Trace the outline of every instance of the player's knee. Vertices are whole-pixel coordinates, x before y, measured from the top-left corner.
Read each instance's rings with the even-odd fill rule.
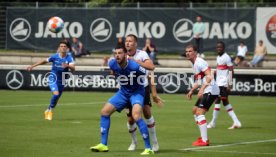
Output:
[[[149,119],[152,115],[151,114],[151,110],[150,106],[146,105],[145,105],[143,109],[143,114],[146,119]]]
[[[53,94],[55,95],[59,95],[59,91],[54,91]]]
[[[135,122],[142,118],[141,116],[141,112],[137,111],[134,111],[132,116]]]
[[[133,123],[134,125],[135,121],[133,117],[128,117],[128,124],[132,125]]]
[[[192,109],[192,113],[195,114],[196,114],[197,108],[195,105]]]
[[[204,115],[206,111],[205,109],[201,108],[197,108],[196,113],[197,117],[199,115]]]
[[[110,115],[116,110],[114,106],[110,104],[106,103],[108,104],[105,104],[101,111],[101,115],[109,116]]]

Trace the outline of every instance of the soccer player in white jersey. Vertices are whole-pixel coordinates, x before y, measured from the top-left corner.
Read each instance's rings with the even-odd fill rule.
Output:
[[[193,108],[193,112],[195,120],[199,128],[200,132],[200,136],[196,141],[191,144],[194,146],[209,146],[209,141],[207,133],[207,124],[205,116],[205,114],[209,109],[213,102],[218,98],[219,92],[219,88],[212,77],[211,72],[211,68],[209,68],[208,63],[204,60],[201,58],[197,57],[197,51],[195,46],[193,45],[188,45],[185,50],[187,59],[191,61],[193,65],[194,81],[194,83],[192,89],[188,92],[187,97],[190,101],[192,98],[192,96],[195,90],[200,87],[200,88],[197,95],[198,99],[194,107]]]
[[[229,115],[232,119],[233,121],[233,125],[227,129],[233,129],[240,128],[241,124],[236,115],[233,109],[231,104],[230,104],[228,99],[228,95],[232,87],[232,79],[234,71],[233,70],[233,64],[230,57],[225,51],[225,46],[224,42],[219,41],[216,45],[216,50],[218,54],[217,59],[216,79],[216,82],[220,89],[220,96],[215,102],[215,106],[213,112],[213,117],[211,121],[207,126],[207,128],[214,128],[216,123],[216,120],[219,114],[220,108],[220,102],[222,101]]]
[[[125,41],[125,46],[128,52],[128,56],[134,60],[147,70],[149,70],[153,71],[155,67],[154,66],[148,55],[145,51],[139,50],[137,48],[137,37],[132,34],[128,34]],[[152,147],[153,151],[157,151],[159,150],[159,146],[156,135],[156,131],[154,118],[152,115],[151,111],[150,90],[149,83],[147,78],[145,78],[145,85],[144,83],[145,89],[145,97],[143,110],[143,114],[146,120],[145,120],[147,124],[152,141]],[[132,117],[131,118],[132,113],[128,113],[128,124],[127,122],[128,129],[130,134],[131,132],[132,142],[127,150],[132,151],[136,150],[137,144],[136,129],[137,127]],[[161,100],[158,96],[156,92],[153,92],[155,90],[152,90],[152,99],[153,97],[154,102],[160,105],[163,104]],[[156,87],[154,85],[150,87],[152,88],[152,89]],[[153,77],[150,78],[154,79]]]

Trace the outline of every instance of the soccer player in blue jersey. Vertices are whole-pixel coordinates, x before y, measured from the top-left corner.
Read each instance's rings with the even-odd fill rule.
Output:
[[[141,134],[143,138],[145,145],[145,150],[140,155],[147,155],[154,154],[150,144],[150,139],[148,130],[146,124],[142,118],[142,112],[144,104],[144,96],[145,90],[143,82],[141,82],[147,73],[147,71],[136,62],[130,59],[127,59],[127,55],[125,47],[120,45],[115,48],[114,56],[115,58],[109,61],[109,66],[113,73],[116,77],[121,86],[121,87],[113,97],[111,97],[101,110],[101,117],[100,121],[101,133],[101,143],[97,145],[89,148],[93,151],[98,152],[106,152],[109,150],[107,144],[108,140],[108,136],[110,125],[110,116],[116,111],[121,112],[130,102],[132,106],[132,115],[135,121],[139,128]]]
[[[53,116],[53,109],[56,105],[62,93],[64,88],[64,84],[62,76],[66,76],[61,73],[66,72],[70,71],[68,70],[74,71],[75,69],[75,63],[71,55],[67,53],[68,47],[66,42],[60,41],[58,49],[58,53],[51,55],[49,58],[41,60],[34,64],[27,67],[27,70],[30,71],[36,66],[45,64],[49,62],[52,62],[52,69],[50,74],[48,78],[49,87],[53,94],[51,100],[50,99],[50,104],[47,109],[44,113],[46,121],[47,120],[52,120]]]

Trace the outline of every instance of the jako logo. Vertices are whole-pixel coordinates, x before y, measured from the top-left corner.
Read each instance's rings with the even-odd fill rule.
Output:
[[[270,42],[272,45],[276,46],[276,15],[273,15],[269,20],[267,24],[266,25],[266,32],[267,38]]]
[[[188,19],[184,19],[184,18],[179,20],[174,24],[173,29],[173,34],[176,40],[182,43],[186,43],[192,40],[193,36],[192,35],[193,22]]]
[[[30,24],[26,19],[22,18],[18,18],[13,21],[12,22],[10,26],[10,34],[13,39],[20,42],[24,41],[29,37],[31,32],[31,28]]]
[[[91,25],[90,28],[90,33],[93,39],[94,39],[99,42],[103,42],[109,39],[112,33],[112,26],[111,24],[107,19],[103,18],[99,18],[95,20],[94,20]]]

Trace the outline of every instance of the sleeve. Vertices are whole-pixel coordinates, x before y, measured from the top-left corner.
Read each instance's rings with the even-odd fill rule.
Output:
[[[116,61],[114,58],[112,59],[108,62],[109,69],[110,68],[112,70],[114,70],[114,65]]]
[[[227,56],[226,60],[226,64],[228,67],[232,67],[233,65],[233,64],[231,60],[230,56]]]
[[[75,64],[75,62],[72,56],[70,55],[69,54],[68,63],[71,64]]]
[[[47,62],[54,62],[55,58],[54,55],[51,55],[48,59],[47,57]]]
[[[147,74],[147,70],[137,63],[135,61],[135,72],[136,70],[137,74],[142,75],[146,75]]]
[[[150,59],[149,55],[145,52],[143,52],[145,51],[141,52],[141,61],[144,62],[146,60]]]
[[[199,64],[199,69],[201,72],[205,72],[206,70],[210,69],[207,62],[206,61],[202,61],[204,62],[201,62],[200,66]]]

